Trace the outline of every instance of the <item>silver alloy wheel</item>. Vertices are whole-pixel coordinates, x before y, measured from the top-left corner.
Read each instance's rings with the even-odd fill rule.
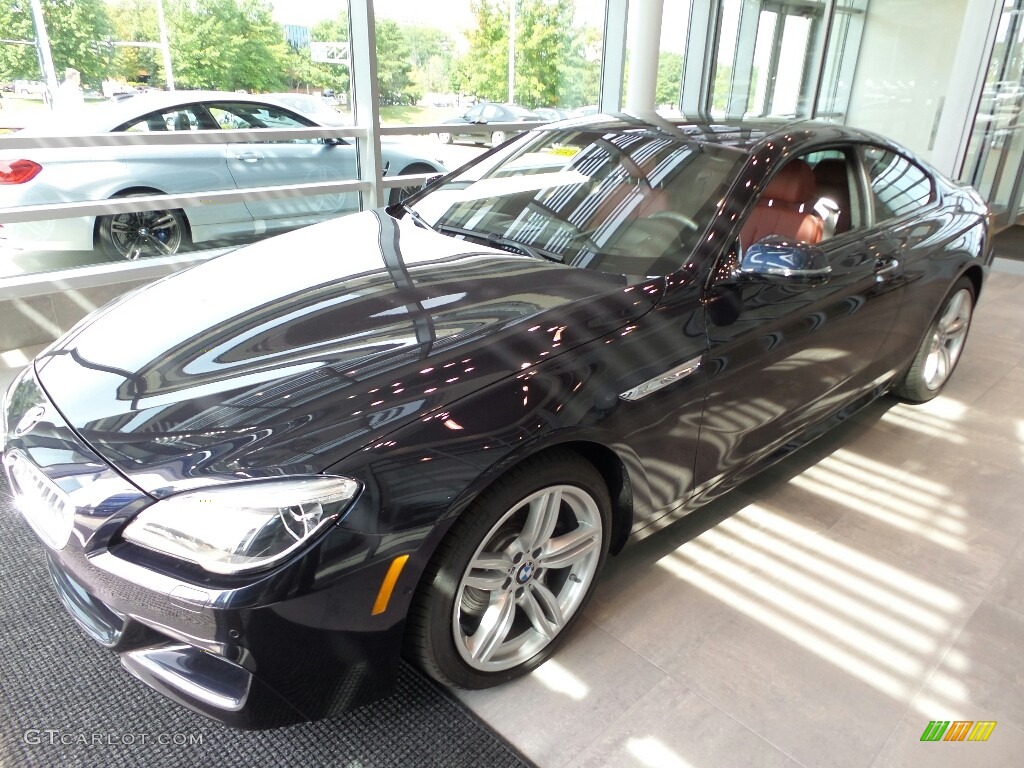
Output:
[[[136,260],[141,256],[174,254],[180,249],[182,242],[182,228],[181,221],[172,211],[162,210],[117,214],[111,217],[109,235],[111,244],[118,254],[129,260]]]
[[[972,294],[967,288],[961,288],[950,299],[934,327],[924,368],[922,374],[925,385],[930,391],[935,391],[942,387],[951,374],[962,351],[970,325],[973,306]]]
[[[601,559],[603,532],[601,515],[596,501],[582,488],[571,485],[552,485],[532,493],[506,512],[485,536],[462,575],[455,598],[452,625],[456,648],[464,661],[476,670],[494,672],[513,668],[538,654],[559,634],[587,596]]]

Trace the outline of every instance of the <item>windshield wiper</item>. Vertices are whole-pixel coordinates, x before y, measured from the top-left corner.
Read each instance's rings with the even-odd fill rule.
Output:
[[[398,202],[385,208],[385,212],[396,218],[400,218],[399,213],[409,215],[412,220],[418,225],[424,228],[435,231],[439,231],[424,219],[418,212],[402,202]]]
[[[504,238],[499,234],[489,234],[485,239],[488,246],[493,246],[497,248],[507,249],[511,248],[519,252],[538,259],[546,259],[549,261],[555,261],[561,264],[562,260],[549,251],[543,251],[535,246],[527,246],[526,244],[510,238]]]
[[[493,233],[478,232],[448,225],[439,225],[436,231],[446,234],[461,235],[465,237],[480,240],[489,246],[505,250],[513,250],[534,258],[547,260],[559,263],[564,263],[560,257],[550,251]]]

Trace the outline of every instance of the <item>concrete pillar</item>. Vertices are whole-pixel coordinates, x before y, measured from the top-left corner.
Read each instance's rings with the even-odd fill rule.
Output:
[[[652,111],[656,108],[655,100],[662,19],[664,0],[633,0],[630,6],[631,17],[626,110],[632,112]]]

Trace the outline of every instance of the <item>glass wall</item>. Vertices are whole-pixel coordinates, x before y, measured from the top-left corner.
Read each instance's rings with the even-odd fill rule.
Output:
[[[652,65],[650,41],[635,41],[620,28],[605,39],[606,10],[626,0],[456,0],[443,6],[399,0],[333,0],[321,3],[288,3],[281,0],[97,0],[88,27],[68,28],[69,3],[44,1],[60,87],[49,93],[33,47],[34,31],[28,2],[13,0],[0,8],[0,26],[14,43],[0,44],[0,131],[34,124],[34,132],[0,135],[0,276],[224,248],[398,197],[430,175],[453,168],[537,122],[596,112],[605,47],[629,39],[624,61]],[[653,105],[666,113],[729,117],[815,117],[875,130],[931,158],[940,126],[951,125],[944,99],[954,73],[958,41],[968,10],[996,0],[729,0],[664,0]],[[1018,198],[1017,170],[1024,159],[1024,138],[1017,129],[1022,89],[1020,1],[1007,0],[981,110],[970,144],[966,174],[1007,211]],[[375,23],[375,79],[369,80],[370,59],[358,41],[367,37],[366,10]],[[162,52],[158,8],[163,5],[171,66]],[[53,205],[70,216],[48,217],[33,206]],[[118,142],[83,140],[82,135],[121,136]],[[633,20],[645,0],[630,0],[628,17]]]
[[[94,12],[86,29],[67,3],[43,2],[58,80],[69,80],[50,94],[33,45],[0,44],[0,83],[10,83],[0,111],[0,276],[227,248],[368,206],[366,185],[381,174],[385,187],[373,202],[389,202],[418,187],[423,179],[455,167],[534,124],[598,110],[605,0],[456,0],[443,6],[397,0],[290,3],[268,0],[115,0],[89,3]],[[36,39],[29,3],[17,0],[0,11],[0,27],[26,44]],[[375,80],[362,79],[371,64],[358,45],[360,8],[370,9],[376,39]],[[48,219],[31,207],[84,205],[81,216]],[[163,7],[171,65],[162,56],[159,9]],[[80,137],[93,133],[123,137],[99,146]],[[378,121],[391,135],[369,138]],[[80,86],[69,82],[74,67]]]
[[[999,226],[1007,226],[1015,222],[1021,211],[1020,177],[1024,163],[1024,124],[1021,113],[1024,105],[1024,2],[1020,0],[1006,0],[1001,13],[992,55],[986,74],[985,85],[971,135],[963,170],[963,177],[970,180],[989,202]]]

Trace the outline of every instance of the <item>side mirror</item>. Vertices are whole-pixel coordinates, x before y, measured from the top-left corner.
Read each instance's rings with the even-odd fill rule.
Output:
[[[773,282],[801,282],[808,283],[821,282],[828,278],[831,268],[824,253],[815,246],[778,236],[770,235],[748,247],[743,254],[739,268],[739,274],[768,279]]]

